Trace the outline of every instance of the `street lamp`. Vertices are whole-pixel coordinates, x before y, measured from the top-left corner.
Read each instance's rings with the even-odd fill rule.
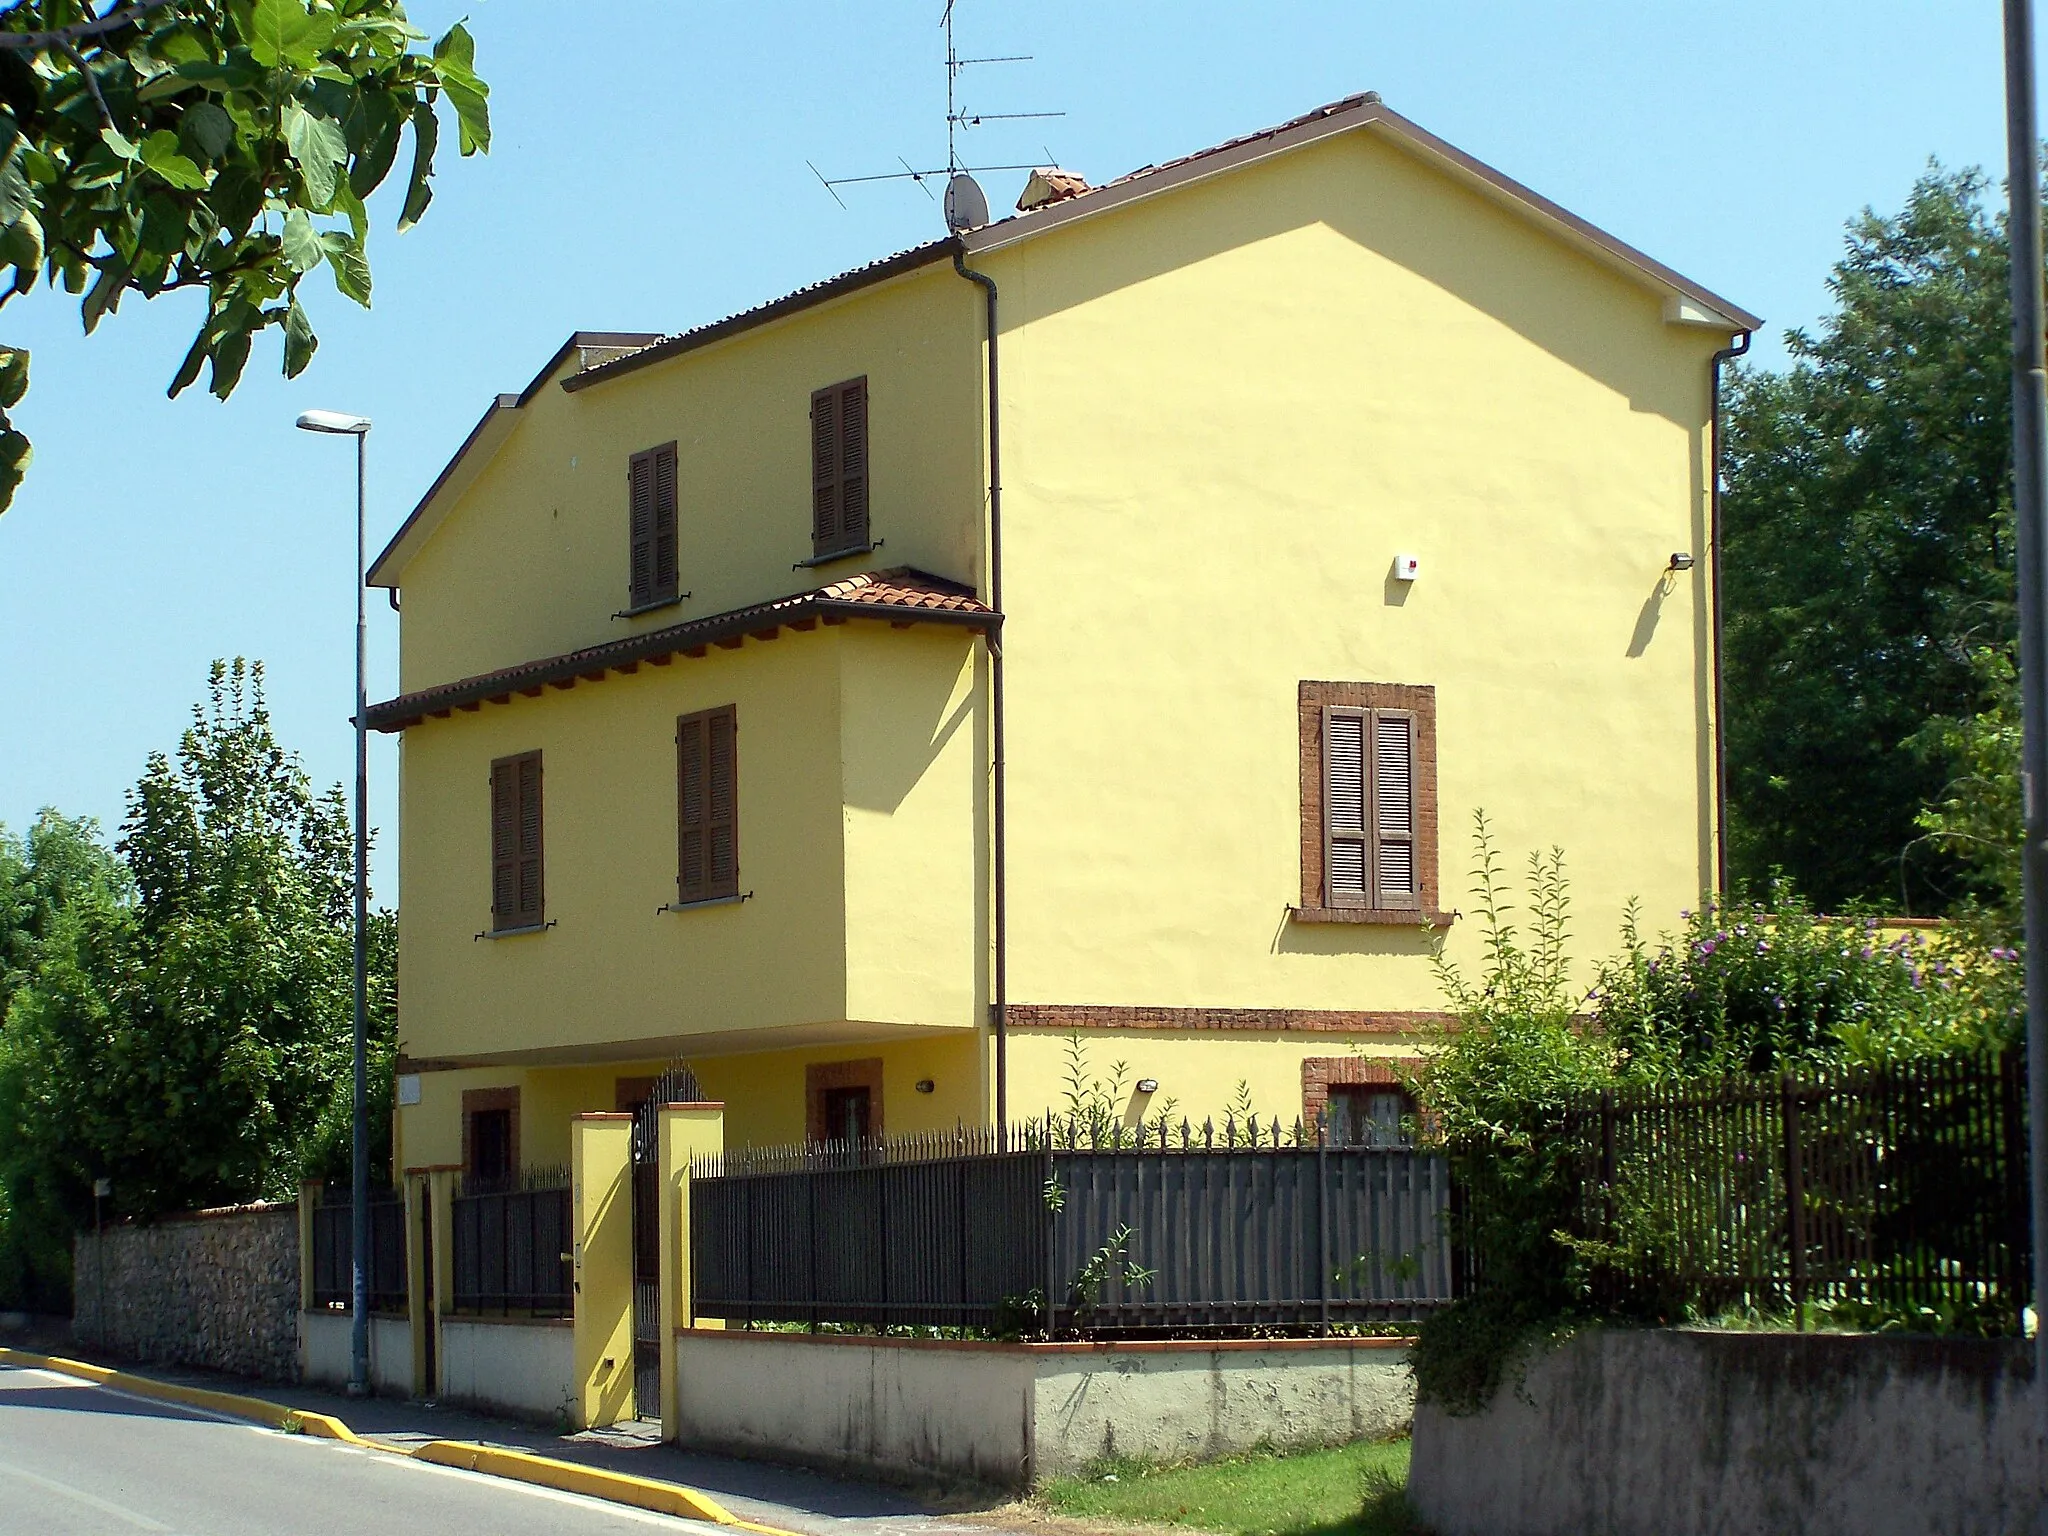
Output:
[[[360,1396],[369,1392],[368,1278],[367,1269],[369,1242],[366,1034],[367,768],[365,650],[365,487],[366,441],[372,423],[365,417],[314,409],[298,416],[299,430],[355,437],[357,454],[355,689],[354,715],[355,759],[353,937],[353,1026],[351,1367],[349,1393]]]

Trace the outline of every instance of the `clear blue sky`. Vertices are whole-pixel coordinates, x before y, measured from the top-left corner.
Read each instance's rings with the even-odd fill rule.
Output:
[[[280,733],[324,783],[349,774],[351,468],[347,443],[291,431],[295,412],[316,405],[370,414],[372,550],[409,510],[496,391],[519,388],[574,328],[678,330],[939,233],[938,209],[907,183],[849,190],[842,212],[805,166],[845,175],[944,158],[940,0],[544,3],[540,0],[422,1],[413,16],[434,32],[467,12],[491,91],[496,148],[482,161],[446,156],[425,224],[397,237],[387,196],[371,243],[377,305],[363,313],[318,279],[310,292],[323,345],[308,375],[284,385],[273,340],[261,344],[233,401],[162,395],[198,320],[186,295],[127,307],[87,340],[68,297],[41,292],[0,311],[0,340],[33,348],[34,388],[21,415],[38,448],[35,469],[0,527],[0,822],[19,829],[46,803],[114,825],[148,751],[173,745],[215,656],[262,657]],[[1097,181],[1273,123],[1364,88],[1444,137],[1768,319],[1762,354],[1781,357],[1777,334],[1822,314],[1844,221],[1864,205],[1894,209],[1929,159],[2003,169],[1999,0],[1563,0],[1216,4],[1201,0],[1054,0],[1027,6],[958,0],[963,53],[1033,53],[1035,62],[971,72],[965,102],[982,110],[1060,109],[1064,118],[978,129],[969,152],[987,162],[1057,160]],[[393,692],[395,626],[373,593],[372,696]],[[374,737],[373,821],[395,825],[394,752]],[[985,177],[998,210],[1015,200],[1020,174]],[[393,898],[390,836],[377,856],[379,897]]]

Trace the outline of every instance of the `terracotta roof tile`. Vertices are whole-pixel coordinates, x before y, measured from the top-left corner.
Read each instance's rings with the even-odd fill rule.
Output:
[[[600,681],[613,671],[632,672],[643,662],[666,662],[677,654],[701,656],[709,645],[743,643],[746,636],[770,637],[787,624],[807,628],[821,619],[836,623],[850,616],[886,617],[895,623],[946,623],[987,633],[1000,626],[1001,616],[979,600],[971,587],[907,567],[857,575],[811,590],[410,693],[369,706],[367,716],[371,729],[399,731],[431,715],[445,716],[455,709],[476,710],[483,703],[508,703],[515,694],[535,695],[545,686],[572,687],[579,680]]]

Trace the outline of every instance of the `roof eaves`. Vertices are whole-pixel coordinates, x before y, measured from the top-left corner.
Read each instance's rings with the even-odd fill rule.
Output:
[[[384,569],[471,452],[482,441],[501,413],[516,412],[523,403],[521,395],[501,393],[494,399],[382,550],[370,564],[366,578],[367,586],[396,587],[395,575],[387,578]]]
[[[599,680],[613,670],[634,672],[642,662],[664,663],[677,654],[702,655],[709,646],[742,644],[747,636],[770,636],[786,626],[859,617],[880,620],[899,627],[925,623],[960,626],[987,632],[1000,627],[1002,616],[976,601],[966,607],[935,607],[827,596],[831,588],[819,588],[713,615],[414,692],[370,705],[365,712],[369,728],[382,732],[400,731],[430,716],[444,716],[456,709],[475,710],[485,702],[504,703],[517,693],[537,694],[545,687],[573,688],[578,680]],[[908,571],[918,581],[933,582],[956,598],[972,596],[967,588]]]
[[[663,338],[626,356],[580,371],[563,381],[562,387],[571,393],[722,340],[739,333],[949,258],[959,242],[952,237],[926,243],[819,281],[733,315]]]
[[[965,233],[961,239],[969,255],[993,251],[1067,223],[1219,175],[1264,158],[1368,125],[1383,128],[1408,150],[1447,166],[1502,200],[1556,228],[1615,263],[1632,268],[1658,287],[1674,291],[1726,319],[1733,330],[1755,330],[1762,320],[1386,107],[1376,91],[1334,102],[1275,126],[1157,166],[1145,167],[1073,197]]]
[[[578,331],[571,335],[520,393],[499,393],[369,567],[368,585],[386,587],[397,585],[395,579],[383,577],[383,570],[460,468],[485,437],[501,412],[520,411],[559,369],[572,352],[645,346],[658,339],[657,333]]]

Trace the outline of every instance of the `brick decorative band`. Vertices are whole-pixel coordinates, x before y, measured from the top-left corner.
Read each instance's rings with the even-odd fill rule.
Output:
[[[1007,1022],[1012,1029],[1039,1029],[1063,1032],[1098,1029],[1204,1032],[1318,1033],[1406,1035],[1450,1023],[1451,1014],[1432,1011],[1365,1011],[1265,1008],[1225,1008],[1013,1003],[1007,1009]]]

